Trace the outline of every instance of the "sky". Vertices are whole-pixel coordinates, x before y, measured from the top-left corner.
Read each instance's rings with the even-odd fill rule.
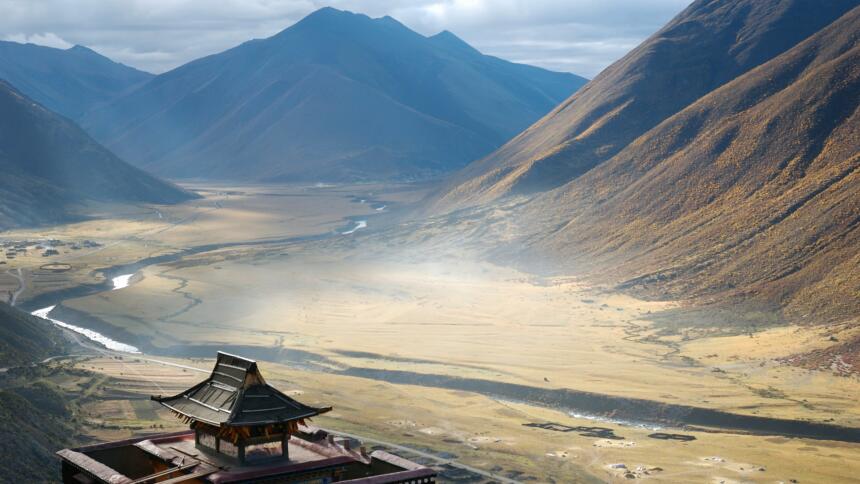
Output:
[[[451,31],[481,51],[509,60],[577,74],[591,78],[657,30],[687,5],[691,0],[291,0],[0,0],[0,39],[66,48],[76,44],[85,45],[119,62],[154,73],[161,73],[203,56],[220,52],[250,39],[268,37],[288,27],[312,11],[325,6],[363,13],[375,17],[390,15],[421,34],[431,35],[443,30]]]

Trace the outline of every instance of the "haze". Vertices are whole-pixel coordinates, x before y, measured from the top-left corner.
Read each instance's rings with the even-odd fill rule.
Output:
[[[860,472],[860,133],[860,4],[857,0],[517,1],[4,2],[0,4],[0,224],[0,425],[7,459],[0,459],[0,482],[343,482],[348,483],[855,482]]]

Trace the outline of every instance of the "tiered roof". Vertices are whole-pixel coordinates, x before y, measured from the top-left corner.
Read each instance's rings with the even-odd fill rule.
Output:
[[[305,405],[289,397],[266,383],[259,370],[255,361],[226,353],[218,352],[216,364],[209,378],[176,396],[151,398],[191,422],[200,422],[219,427],[240,427],[261,426],[301,420],[330,411],[331,407],[318,408]]]

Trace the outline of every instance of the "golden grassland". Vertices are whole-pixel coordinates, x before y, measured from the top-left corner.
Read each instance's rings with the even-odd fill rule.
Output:
[[[67,246],[59,248],[60,255],[43,257],[40,250],[31,250],[12,259],[0,257],[0,295],[11,294],[19,288],[19,280],[9,272],[21,269],[27,285],[19,300],[28,299],[43,293],[87,283],[100,283],[104,278],[96,270],[200,245],[294,237],[330,232],[344,226],[345,217],[377,213],[368,203],[357,203],[349,197],[354,194],[370,199],[375,192],[394,202],[421,196],[421,190],[405,191],[400,187],[369,185],[334,187],[267,185],[242,186],[192,185],[186,187],[199,192],[204,198],[173,206],[96,205],[89,207],[90,220],[72,224],[7,231],[0,234],[5,241],[39,241],[58,239],[70,244],[90,240],[100,243],[102,247],[74,251]],[[63,263],[71,266],[68,271],[58,272],[39,268],[50,263]]]
[[[235,253],[198,256],[177,267],[158,266],[145,270],[141,280],[128,289],[69,301],[64,304],[142,336],[151,336],[155,346],[222,344],[280,347],[310,352],[340,366],[385,369],[504,381],[546,388],[566,388],[710,408],[754,415],[833,422],[860,427],[860,407],[852,396],[860,394],[860,381],[823,372],[790,367],[775,360],[828,341],[813,329],[794,328],[786,337],[770,339],[770,332],[746,336],[684,341],[682,336],[654,339],[648,312],[671,306],[589,289],[569,281],[539,281],[519,272],[479,262],[416,263],[340,258],[306,249],[280,248],[268,255]]]
[[[116,219],[104,218],[72,225],[3,234],[7,238],[96,239],[105,246],[94,251],[15,259],[11,269],[22,268],[28,283],[24,299],[53,288],[100,281],[97,269],[204,244],[246,242],[143,268],[127,288],[63,301],[64,306],[121,329],[160,352],[203,345],[278,348],[301,352],[310,367],[341,369],[355,367],[484,379],[552,389],[564,388],[763,416],[798,419],[860,427],[860,381],[826,370],[807,370],[786,365],[781,358],[834,344],[828,337],[853,338],[851,328],[782,327],[743,336],[663,335],[650,319],[653,314],[678,306],[671,302],[646,302],[571,278],[542,278],[477,259],[453,246],[447,250],[396,250],[371,232],[388,221],[362,198],[395,207],[424,195],[401,187],[195,187],[207,198],[176,207],[139,207]],[[391,383],[265,363],[264,371],[277,386],[299,393],[304,401],[334,404],[336,411],[316,423],[380,440],[455,454],[458,461],[488,470],[499,467],[515,476],[570,483],[570,477],[626,480],[627,470],[639,478],[664,482],[739,481],[850,482],[860,471],[860,444],[694,431],[692,442],[663,441],[647,437],[653,430],[574,417],[555,410],[496,400],[474,393]],[[80,366],[107,378],[94,399],[84,406],[95,438],[117,438],[173,425],[166,414],[140,398],[151,393],[173,393],[202,377],[199,373],[128,357],[81,362]],[[623,441],[523,426],[541,422],[610,427]],[[366,217],[370,228],[350,235],[339,235],[350,224],[344,217]],[[73,265],[69,272],[43,274],[34,269],[49,261]],[[329,241],[297,242],[282,239],[324,233],[334,234]],[[14,291],[18,280],[8,273],[2,282]],[[190,363],[208,369],[210,361]],[[622,462],[628,470],[607,467]]]
[[[455,456],[458,462],[510,476],[530,477],[539,482],[573,482],[593,477],[606,481],[627,481],[625,470],[611,467],[621,463],[639,479],[657,482],[788,482],[791,478],[803,482],[852,482],[860,469],[856,456],[860,448],[856,444],[692,431],[683,432],[697,438],[691,442],[663,441],[647,437],[654,430],[571,417],[562,412],[517,403],[500,401],[471,393],[369,381],[360,378],[303,371],[268,362],[262,368],[268,382],[308,404],[334,404],[335,411],[315,419],[312,424],[417,449],[428,449],[439,455]],[[82,360],[76,366],[106,376],[100,387],[101,396],[84,405],[82,411],[90,424],[89,435],[100,440],[124,438],[139,433],[182,429],[182,424],[149,400],[148,395],[177,392],[204,378],[205,374],[133,357]],[[572,426],[599,426],[613,429],[622,441],[524,426],[523,424],[546,422]],[[214,361],[156,358],[160,361],[209,369]]]

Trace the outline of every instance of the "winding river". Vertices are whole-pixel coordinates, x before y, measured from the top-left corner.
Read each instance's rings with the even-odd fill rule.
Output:
[[[110,287],[105,284],[95,284],[68,289],[41,295],[30,302],[31,315],[50,321],[56,325],[82,335],[92,341],[114,351],[135,354],[141,354],[140,348],[114,340],[94,330],[61,321],[50,317],[51,311],[65,298],[96,294],[108,290],[113,291],[128,288],[136,271],[151,265],[178,260],[187,256],[233,246],[249,246],[317,240],[325,239],[334,235],[349,235],[368,226],[367,220],[356,220],[350,217],[353,226],[349,229],[330,233],[265,240],[202,245],[171,253],[147,258],[139,261],[109,268],[101,272],[111,280]],[[362,199],[360,203],[367,203],[368,199]],[[39,307],[43,304],[52,304],[51,306]],[[385,205],[379,204],[383,210]],[[39,309],[32,310],[33,306]]]
[[[860,429],[831,424],[738,414],[712,409],[625,397],[605,395],[565,388],[551,389],[498,381],[373,368],[322,366],[318,368],[313,366],[314,358],[326,358],[321,356],[292,349],[256,347],[244,347],[240,350],[253,352],[255,357],[320,371],[398,384],[416,385],[477,393],[499,400],[515,401],[565,411],[574,417],[627,426],[632,425],[656,429],[664,426],[673,427],[689,425],[704,426],[764,435],[773,435],[854,442],[860,442]],[[101,272],[111,283],[91,284],[44,294],[28,302],[32,315],[47,320],[60,327],[79,334],[109,350],[130,354],[142,354],[138,347],[112,339],[96,331],[52,318],[50,313],[62,299],[127,288],[136,272],[147,266],[181,259],[186,256],[232,246],[249,246],[319,240],[339,235],[349,235],[367,227],[367,221],[351,219],[352,228],[323,234],[246,242],[223,243],[192,247],[169,254],[150,257],[133,263],[112,267]],[[202,352],[199,356],[211,355],[212,347],[205,346],[197,348],[184,347],[183,353],[172,356],[194,356],[195,350]]]
[[[49,321],[58,326],[82,335],[91,340],[111,350],[125,353],[138,354],[142,353],[137,347],[116,341],[92,330],[63,322],[49,317],[49,314],[56,306],[50,306],[48,307],[36,310],[31,313],[32,315]]]

